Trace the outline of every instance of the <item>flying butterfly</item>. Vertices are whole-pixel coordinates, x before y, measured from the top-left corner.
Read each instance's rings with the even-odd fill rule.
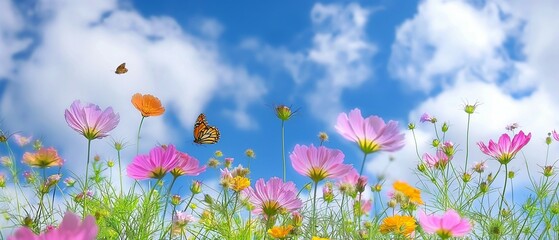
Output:
[[[125,67],[126,63],[123,63],[121,64],[116,68],[115,73],[118,74],[123,74],[127,72],[129,70]]]
[[[214,144],[218,142],[220,137],[220,133],[217,127],[208,125],[205,115],[202,112],[198,117],[196,122],[194,126],[193,134],[194,136],[194,142],[198,144]]]

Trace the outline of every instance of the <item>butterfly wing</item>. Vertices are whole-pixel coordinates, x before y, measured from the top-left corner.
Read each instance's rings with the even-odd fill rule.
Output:
[[[212,126],[207,126],[206,124],[206,128],[201,129],[198,133],[198,136],[195,138],[194,142],[200,144],[214,144],[218,142],[220,137],[220,133],[218,129],[216,127]]]
[[[125,67],[126,63],[123,63],[121,64],[116,68],[115,73],[118,74],[123,74],[127,72],[129,70]]]
[[[198,144],[214,144],[218,142],[220,137],[220,133],[216,126],[209,126],[206,119],[204,114],[202,112],[198,117],[196,123],[195,123],[193,132],[194,138],[194,142]]]

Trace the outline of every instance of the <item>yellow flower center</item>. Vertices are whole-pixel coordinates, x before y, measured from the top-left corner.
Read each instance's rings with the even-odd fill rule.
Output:
[[[359,139],[358,142],[357,142],[362,151],[366,154],[372,153],[380,150],[381,149],[381,145],[372,140],[368,139]]]

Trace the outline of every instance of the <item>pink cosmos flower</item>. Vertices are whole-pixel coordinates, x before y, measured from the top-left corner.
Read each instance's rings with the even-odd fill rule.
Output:
[[[297,190],[293,182],[284,183],[282,179],[275,177],[273,177],[265,183],[263,178],[257,180],[254,188],[250,187],[243,190],[242,194],[249,199],[250,202],[254,207],[253,213],[262,215],[267,219],[274,216],[279,213],[285,211],[288,213],[292,213],[302,207],[302,201],[297,196]]]
[[[559,134],[555,129],[552,133],[553,137],[556,141],[559,141]]]
[[[431,122],[433,118],[427,113],[423,113],[420,118],[420,122],[422,123],[427,122]]]
[[[492,140],[490,140],[487,147],[483,142],[478,142],[478,145],[483,153],[492,157],[498,161],[502,164],[506,164],[510,162],[521,149],[530,141],[531,137],[531,133],[525,135],[523,131],[521,131],[513,137],[512,142],[508,134],[502,134],[497,144]]]
[[[142,180],[151,178],[155,179],[159,179],[163,178],[165,174],[178,166],[180,160],[178,153],[173,145],[169,145],[167,146],[157,146],[150,150],[149,155],[139,155],[134,158],[132,162],[127,167],[127,172],[128,176],[138,180]]]
[[[436,156],[433,156],[427,153],[426,152],[423,156],[423,161],[431,168],[436,167],[434,168],[442,169],[445,167],[449,159],[447,155],[440,149],[436,151]]]
[[[371,199],[365,200],[364,199],[359,201],[360,210],[359,215],[364,215],[362,214],[369,215],[372,208],[372,201]]]
[[[99,106],[90,103],[82,106],[79,100],[75,100],[71,105],[70,108],[65,110],[65,118],[67,123],[71,128],[85,136],[89,140],[98,139],[108,136],[108,132],[114,129],[118,124],[120,119],[119,115],[114,113],[111,107],[106,108],[105,110],[101,110]]]
[[[180,226],[184,226],[191,222],[194,222],[196,219],[191,215],[186,212],[178,211],[176,211],[173,215],[172,220],[173,224],[176,224]]]
[[[8,237],[8,240],[43,240],[47,239],[68,240],[92,240],[96,239],[98,232],[98,227],[93,216],[87,216],[82,222],[80,217],[70,212],[66,212],[66,213],[59,227],[50,230],[45,232],[38,235],[34,234],[31,230],[26,227],[21,227],[15,231],[14,235]]]
[[[336,126],[335,127],[339,134],[340,134],[345,138],[358,144],[362,151],[366,154],[382,150],[392,152],[401,149],[404,145],[404,134],[399,131],[398,126],[398,122],[394,121],[390,121],[386,124],[383,119],[377,116],[371,116],[364,119],[360,110],[356,108],[349,112],[349,116],[345,113],[341,113],[338,117]]]
[[[32,139],[32,136],[26,137],[20,134],[14,134],[13,136],[16,143],[21,147],[26,145],[30,143]]]
[[[467,235],[471,231],[472,227],[468,219],[462,218],[459,215],[454,209],[450,209],[441,216],[432,215],[428,216],[423,212],[419,212],[418,216],[420,224],[425,232],[432,234],[436,234],[442,239],[446,239],[452,237],[462,237]]]
[[[344,155],[340,150],[327,148],[323,146],[316,148],[312,143],[310,147],[297,144],[290,156],[291,162],[294,169],[300,174],[310,177],[314,182],[318,182],[326,178],[338,178],[342,177],[354,168],[351,165],[343,164]]]
[[[198,176],[198,175],[206,170],[206,166],[201,166],[199,165],[199,161],[195,158],[185,153],[178,151],[177,150],[178,158],[179,158],[177,166],[172,170],[171,169],[171,173],[174,177],[178,177],[184,175],[194,176]]]

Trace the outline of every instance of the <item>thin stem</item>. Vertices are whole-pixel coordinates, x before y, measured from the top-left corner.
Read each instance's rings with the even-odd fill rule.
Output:
[[[505,180],[502,193],[501,200],[499,206],[498,213],[500,217],[498,218],[502,218],[501,217],[500,211],[501,213],[503,203],[505,199],[505,193],[507,185],[508,173],[508,166],[509,165],[505,164],[505,172],[504,176]]]
[[[364,167],[365,161],[368,154],[369,153],[365,153],[364,156],[363,161],[362,159],[362,164],[361,169],[359,175],[360,176],[362,176],[362,174]]]
[[[166,212],[168,205],[167,201],[169,198],[171,190],[177,178],[178,177],[173,177],[173,179],[168,189],[166,194],[165,195],[164,200],[165,198],[165,202],[164,211],[162,216],[161,231],[162,231],[160,237],[161,238],[165,235],[164,226]]]
[[[90,158],[91,145],[91,141],[92,140],[88,139],[87,157],[86,168],[85,180],[84,184],[83,195],[83,202],[84,200],[83,208],[83,212],[82,217],[85,218],[86,214],[87,196],[88,177],[88,173]]]
[[[312,235],[315,236],[316,234],[316,199],[318,182],[316,180],[314,185],[313,201],[312,214],[311,225],[312,223],[311,229]]]
[[[418,150],[418,146],[416,137],[414,129],[411,129],[415,145],[415,150],[418,158],[421,162],[422,159],[420,155]]]
[[[466,137],[466,153],[465,160],[464,171],[466,171],[469,157],[469,140],[470,126],[470,122],[471,116],[472,115],[468,114],[467,128]]]
[[[119,169],[120,191],[120,196],[124,195],[123,194],[123,190],[122,175],[121,161],[121,157],[120,150],[117,150],[117,154]]]
[[[285,151],[285,143],[284,126],[284,122],[286,122],[282,120],[281,130],[282,146],[282,151],[283,169],[283,181],[286,182],[286,168]]]
[[[141,122],[140,122],[137,135],[137,142],[136,147],[137,145],[137,149],[136,156],[139,152],[139,148],[140,136],[141,128],[143,124],[143,122],[145,118],[145,117],[142,116]]]

